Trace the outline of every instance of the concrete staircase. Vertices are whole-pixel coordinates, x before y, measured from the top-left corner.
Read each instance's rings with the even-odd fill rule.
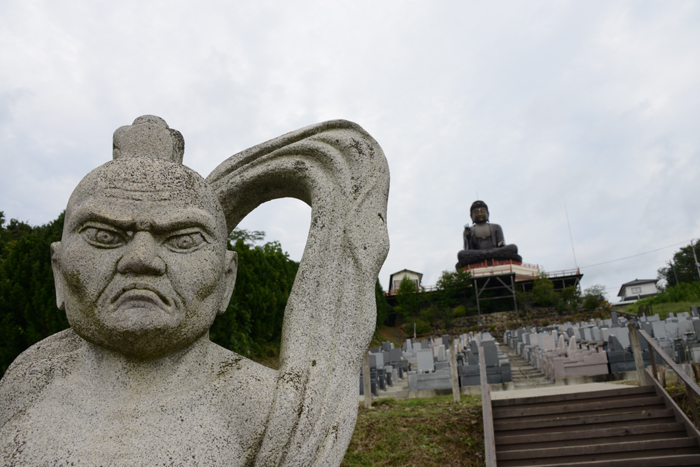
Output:
[[[514,387],[517,389],[539,387],[544,387],[553,386],[554,382],[548,379],[541,371],[534,367],[526,360],[506,345],[500,345],[500,349],[507,357],[511,364],[511,368]]]
[[[618,389],[499,400],[492,400],[497,466],[555,466],[578,467],[589,466],[636,467],[675,466],[700,466],[700,449],[697,438],[688,431],[685,424],[674,416],[674,410],[666,406],[663,397],[657,395],[653,386],[635,387],[622,386]]]

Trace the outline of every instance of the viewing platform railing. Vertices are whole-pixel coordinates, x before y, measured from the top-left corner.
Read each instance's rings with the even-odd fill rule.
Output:
[[[535,276],[530,276],[519,273],[513,270],[512,266],[518,266],[539,270],[539,265],[534,265],[526,263],[521,263],[510,260],[504,261],[494,261],[492,265],[487,265],[486,262],[468,266],[462,271],[480,268],[500,267],[505,266],[511,266],[508,270],[501,269],[494,271],[485,271],[476,273],[472,272],[473,277],[480,277],[494,275],[501,273],[516,273],[516,283],[525,280],[534,279]],[[550,272],[544,272],[549,279],[579,275],[581,270],[577,268]],[[438,290],[437,286],[419,287],[418,292],[432,292]],[[398,289],[391,289],[383,293],[386,296],[394,296],[398,294]]]

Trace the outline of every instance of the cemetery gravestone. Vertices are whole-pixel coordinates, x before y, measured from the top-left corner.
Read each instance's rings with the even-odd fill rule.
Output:
[[[650,324],[652,324],[653,332],[653,337],[657,339],[658,340],[663,340],[667,339],[666,335],[665,322],[661,321],[654,321]]]
[[[430,372],[434,371],[434,362],[433,353],[432,349],[424,349],[417,352],[417,364],[419,373]]]

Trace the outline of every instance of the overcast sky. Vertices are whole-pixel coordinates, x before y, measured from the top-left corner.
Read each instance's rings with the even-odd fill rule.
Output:
[[[424,273],[423,285],[434,285],[443,270],[453,270],[472,202],[478,197],[488,203],[492,221],[503,226],[506,242],[517,244],[524,261],[552,271],[581,267],[584,287],[603,284],[614,301],[622,282],[653,277],[675,251],[700,235],[700,1],[447,1],[257,2],[40,1],[0,1],[0,211],[36,226],[57,218],[81,177],[111,158],[112,132],[143,114],[160,115],[186,139],[185,163],[206,177],[226,157],[261,142],[313,123],[340,118],[357,122],[376,138],[386,154],[392,174],[388,216],[391,250],[379,278],[386,289],[390,274],[405,268]],[[262,206],[243,221],[240,227],[266,231],[266,240],[279,240],[295,261],[301,259],[311,210],[299,200],[278,200]]]

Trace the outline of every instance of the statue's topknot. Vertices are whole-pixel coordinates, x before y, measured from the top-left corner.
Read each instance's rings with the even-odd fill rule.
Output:
[[[124,157],[147,157],[164,159],[182,164],[184,153],[184,138],[180,132],[170,128],[164,119],[151,115],[145,115],[135,119],[132,125],[122,126],[113,133],[113,159],[118,159]]]

